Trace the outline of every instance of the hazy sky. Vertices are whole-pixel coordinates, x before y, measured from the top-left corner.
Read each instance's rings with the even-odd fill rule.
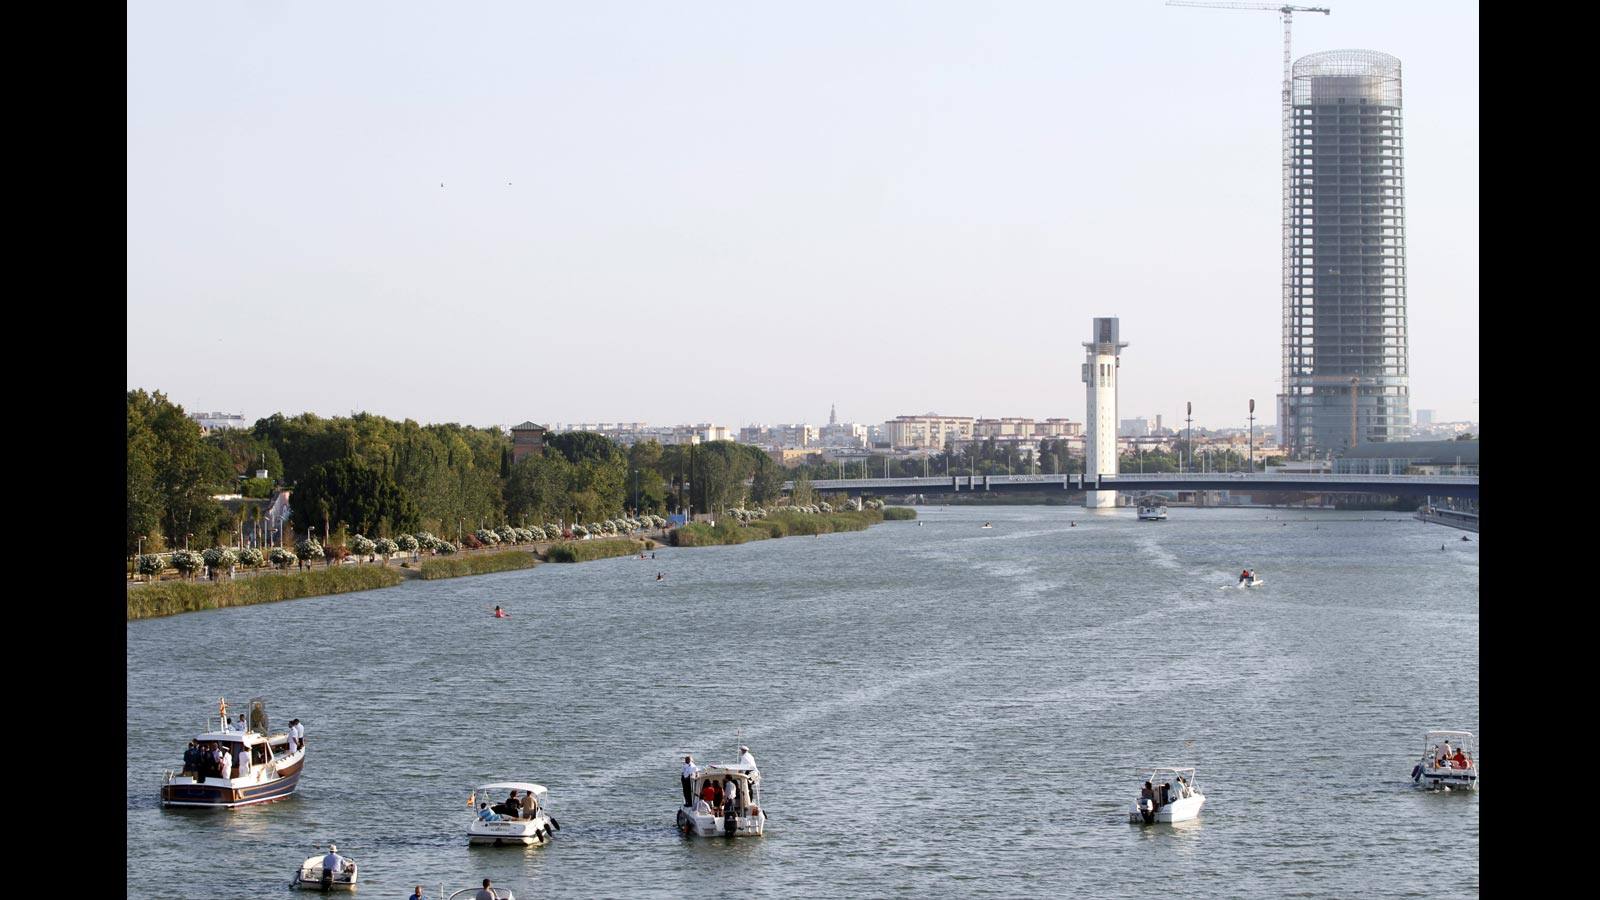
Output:
[[[162,390],[191,410],[379,415],[480,424],[592,421],[824,422],[833,401],[842,420],[873,422],[904,413],[1083,417],[1079,367],[1094,315],[1122,318],[1122,416],[1179,416],[1187,399],[1206,425],[1243,424],[1248,397],[1271,419],[1280,370],[1280,21],[1273,12],[1167,8],[1158,0],[1131,2],[598,2],[573,3],[146,2],[128,5],[128,386]],[[1329,0],[1334,14],[1296,16],[1294,56],[1341,47],[1388,51],[1403,62],[1412,404],[1446,419],[1478,418],[1479,22],[1476,4]]]

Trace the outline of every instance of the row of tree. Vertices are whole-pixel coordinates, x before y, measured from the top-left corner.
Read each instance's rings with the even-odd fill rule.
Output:
[[[447,424],[427,425],[364,414],[326,419],[309,413],[291,417],[276,414],[257,421],[252,428],[202,435],[198,425],[160,392],[128,391],[128,553],[161,551],[184,544],[191,534],[199,544],[230,544],[225,536],[259,520],[260,509],[247,501],[230,511],[214,495],[266,496],[274,484],[292,488],[287,533],[358,534],[388,537],[420,531],[460,536],[495,523],[593,523],[641,514],[720,510],[750,503],[776,502],[787,474],[760,449],[725,441],[695,446],[662,446],[652,441],[625,448],[598,434],[580,432],[548,436],[545,451],[513,463],[511,439],[500,429]]]

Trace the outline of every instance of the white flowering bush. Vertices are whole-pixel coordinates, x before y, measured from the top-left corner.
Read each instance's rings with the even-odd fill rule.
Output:
[[[445,540],[436,540],[433,548],[435,553],[442,555],[450,555],[457,552],[457,548],[455,544]]]
[[[439,539],[429,532],[424,531],[416,533],[413,537],[420,549],[430,551],[435,551]]]
[[[268,557],[269,561],[275,566],[281,569],[285,569],[298,562],[298,556],[293,552],[282,547],[278,547],[271,550]]]
[[[173,553],[171,559],[171,566],[186,578],[199,571],[204,566],[204,559],[199,552],[184,550],[180,550]]]
[[[377,547],[374,541],[362,535],[358,534],[351,539],[351,551],[360,556],[370,556],[376,553]]]
[[[481,528],[474,532],[474,537],[481,543],[486,546],[492,546],[500,542],[500,538],[495,532],[485,528]]]
[[[833,508],[832,505],[826,502],[823,502],[817,505],[821,512],[832,512]]]
[[[409,553],[414,552],[420,547],[420,543],[415,535],[407,534],[401,534],[396,541],[399,549]]]
[[[148,576],[157,576],[167,568],[167,562],[160,554],[143,554],[138,557],[137,564],[137,570],[140,574]]]
[[[524,529],[528,535],[526,541],[544,541],[548,539],[544,530],[538,527]]]
[[[386,538],[380,538],[375,542],[376,552],[378,555],[386,560],[400,548],[396,541]]]
[[[262,565],[265,559],[263,552],[259,548],[243,548],[238,553],[238,560],[241,565],[250,568],[256,568]]]
[[[509,526],[502,526],[494,530],[501,541],[508,544],[512,544],[517,543],[520,539],[515,529]]]
[[[574,525],[570,528],[573,535],[579,538],[587,537],[589,534],[589,529],[582,525]]]
[[[304,539],[297,542],[295,549],[296,554],[299,559],[310,561],[323,558],[325,554],[322,545],[313,539]]]

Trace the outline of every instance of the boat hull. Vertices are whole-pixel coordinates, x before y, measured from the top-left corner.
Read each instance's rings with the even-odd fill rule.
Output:
[[[1175,801],[1159,808],[1155,811],[1152,824],[1181,822],[1197,818],[1205,801],[1204,795],[1196,795]],[[1146,824],[1136,804],[1129,812],[1129,822],[1135,824]]]
[[[1478,785],[1478,774],[1476,768],[1468,769],[1449,769],[1423,768],[1413,779],[1420,785],[1431,790],[1476,790]]]
[[[730,831],[727,827],[727,819],[723,817],[697,814],[686,808],[679,808],[677,815],[677,824],[680,831],[697,836],[723,836],[727,837],[744,836],[758,836],[764,833],[765,815],[761,814],[754,816],[740,816],[734,818],[734,826]]]
[[[469,845],[484,846],[537,846],[550,843],[554,825],[548,815],[541,813],[533,820],[504,820],[493,822],[474,821],[469,828]]]
[[[214,778],[207,778],[202,783],[180,777],[163,784],[160,790],[160,801],[163,806],[185,807],[234,808],[270,802],[284,798],[296,792],[303,767],[303,758],[290,766],[279,770],[278,777],[256,784],[234,784]]]

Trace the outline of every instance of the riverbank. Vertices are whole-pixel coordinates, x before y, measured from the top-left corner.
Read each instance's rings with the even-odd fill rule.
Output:
[[[885,520],[884,511],[870,509],[807,514],[790,512],[780,512],[742,525],[736,519],[725,518],[712,525],[695,522],[672,531],[672,545],[678,547],[693,547],[740,544],[752,541],[803,535],[807,536],[846,531],[862,531]]]
[[[533,568],[542,562],[581,562],[628,556],[654,549],[659,545],[649,538],[629,538],[555,542],[523,549],[430,558],[413,565],[390,566],[362,564],[284,573],[264,573],[243,579],[218,582],[165,581],[145,584],[127,592],[127,621],[182,613],[392,587],[409,580],[435,580]],[[896,511],[892,517],[879,510],[847,511],[815,514],[781,513],[743,525],[726,518],[713,526],[698,522],[675,529],[667,535],[672,546],[683,547],[724,545],[789,536],[864,530],[887,519],[915,518],[914,510]]]
[[[546,553],[546,560],[552,563],[570,563],[592,561],[597,559],[621,557],[652,550],[657,546],[655,542],[647,539],[619,538],[599,540],[564,542],[553,544]]]
[[[485,555],[462,557],[437,557],[423,561],[417,569],[418,577],[424,580],[432,580],[534,568],[539,562],[533,551],[525,550],[508,550]]]
[[[267,574],[246,580],[213,583],[201,582],[165,582],[147,585],[139,590],[127,592],[127,620],[132,620],[167,616],[187,612],[278,602],[288,600],[393,587],[406,579],[398,567],[343,567],[297,573]]]

